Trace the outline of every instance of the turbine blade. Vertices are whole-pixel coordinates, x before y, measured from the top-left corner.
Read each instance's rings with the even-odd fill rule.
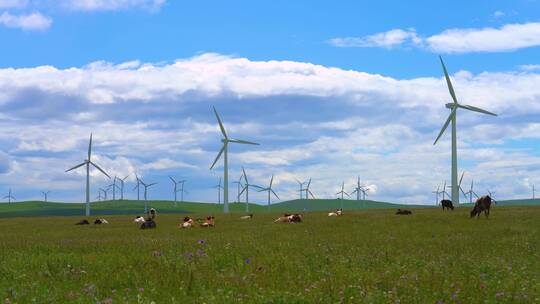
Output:
[[[309,194],[310,194],[313,199],[315,199],[315,197],[310,190],[307,190]]]
[[[244,144],[256,145],[260,145],[261,144],[249,141],[236,139],[228,139],[228,142]]]
[[[210,168],[211,169],[213,168],[221,156],[224,151],[225,147],[225,145],[223,145],[223,146],[215,159]]]
[[[91,164],[105,175],[110,179],[110,176],[101,168],[96,164],[90,161],[89,163]]]
[[[449,76],[445,65],[441,56],[439,56],[443,69],[445,76],[448,88],[454,102],[455,103],[457,104],[457,99],[455,94],[454,89]]]
[[[461,185],[465,172],[463,172],[459,181],[459,184],[458,184],[461,189]]]
[[[157,184],[157,183],[156,181],[155,183],[152,183],[145,186],[149,187]]]
[[[488,111],[474,106],[468,105],[464,105],[458,104],[457,106],[461,108],[466,109],[472,111],[481,113],[494,116],[499,116],[496,114]]]
[[[242,195],[244,192],[248,187],[247,185],[243,187],[242,190],[239,194],[240,195]]]
[[[273,179],[274,179],[274,175],[272,175],[269,187],[270,189],[272,187]]]
[[[243,175],[245,181],[248,186],[249,184],[246,172],[245,171],[244,167],[242,167]]]
[[[88,151],[88,158],[86,159],[90,160],[91,159],[91,155],[92,141],[92,134],[91,132],[90,137]]]
[[[279,197],[274,190],[270,189],[270,190],[279,201],[280,198]]]
[[[220,128],[223,135],[226,139],[228,138],[224,127],[217,111],[214,106],[213,109],[218,122]]]
[[[456,114],[456,108],[454,108],[448,117],[448,118],[442,128],[439,134],[434,143],[434,145],[437,143],[440,138],[444,133],[444,132],[450,123],[453,118]]]
[[[307,185],[308,190],[312,179],[310,177],[308,184]]]
[[[64,172],[68,172],[78,168],[87,164],[86,160],[85,162],[84,162],[69,169]]]
[[[175,184],[176,184],[176,181],[170,176],[169,175],[170,180]]]

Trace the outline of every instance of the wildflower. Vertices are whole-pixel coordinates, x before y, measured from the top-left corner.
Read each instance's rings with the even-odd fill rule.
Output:
[[[246,264],[249,265],[251,264],[251,259],[249,258],[248,257],[245,261]]]
[[[205,241],[201,239],[202,240],[198,240],[197,243],[202,245],[205,244]]]
[[[141,293],[145,292],[144,291],[144,287],[143,289],[142,287],[137,290]]]
[[[205,255],[205,251],[202,249],[198,249],[196,253],[197,253],[198,256],[204,256]]]

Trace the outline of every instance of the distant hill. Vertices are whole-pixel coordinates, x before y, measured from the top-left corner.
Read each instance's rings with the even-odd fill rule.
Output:
[[[331,199],[311,199],[309,200],[294,200],[277,203],[270,206],[270,211],[278,213],[285,212],[318,211],[330,211],[342,207],[346,210],[369,209],[379,209],[388,208],[392,209],[403,208],[429,208],[434,206],[397,204],[368,200],[363,201]],[[5,203],[0,203],[0,218],[13,217],[54,216],[84,216],[84,203],[67,203],[32,201],[27,202]],[[168,213],[187,214],[191,213],[204,214],[217,214],[222,213],[223,208],[222,204],[195,202],[179,202],[175,208],[173,201],[148,201],[149,208],[156,208],[159,213]],[[144,201],[128,200],[116,201],[95,202],[91,203],[92,216],[103,215],[142,215],[144,211]],[[499,201],[497,205],[506,206],[525,206],[540,205],[540,200],[525,199],[521,200],[509,200]],[[232,213],[245,213],[245,203],[229,203],[230,209]],[[263,212],[268,212],[268,206],[249,203],[249,210],[254,213]],[[470,204],[463,204],[462,207],[470,207]]]

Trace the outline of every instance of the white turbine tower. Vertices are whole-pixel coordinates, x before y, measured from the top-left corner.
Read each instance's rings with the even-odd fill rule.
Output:
[[[125,177],[121,179],[122,178],[118,178],[118,180],[120,183],[120,188],[119,186],[121,193],[121,200],[125,199],[124,198],[124,186],[125,180],[130,176],[129,175],[125,176]]]
[[[532,192],[533,196],[532,197],[534,201],[535,198],[535,186],[533,183],[532,188]]]
[[[218,206],[221,202],[221,189],[225,188],[221,185],[222,180],[220,176],[219,183],[213,187],[218,189]]]
[[[183,189],[185,180],[177,181],[172,177],[170,175],[169,177],[172,182],[174,186],[174,190],[173,188],[174,194],[174,205],[176,208],[177,204],[177,193],[180,191],[182,192],[181,194],[182,196],[182,200],[183,202]],[[181,189],[179,190],[178,189],[178,185],[181,185]]]
[[[95,163],[91,161],[92,139],[92,135],[91,133],[90,137],[88,149],[88,154],[87,158],[84,162],[69,169],[65,171],[68,172],[83,166],[86,166],[86,204],[85,215],[88,216],[90,215],[90,165],[94,166],[96,168],[106,176],[110,179],[110,176],[102,169],[96,164]]]
[[[13,200],[17,199],[16,198],[12,196],[12,189],[10,188],[8,193],[9,194],[2,198],[5,199],[7,198],[8,200],[9,205],[12,201]]]
[[[449,76],[441,56],[440,58],[439,56],[445,76],[450,95],[451,95],[453,102],[446,104],[446,107],[451,110],[451,112],[434,143],[434,146],[444,133],[451,121],[452,125],[452,155],[451,178],[451,188],[452,186],[451,200],[457,208],[459,205],[459,198],[458,175],[457,145],[457,132],[456,117],[458,108],[464,109],[485,114],[496,116],[496,114],[490,112],[474,106],[459,104]]]
[[[268,208],[268,211],[270,211],[271,195],[271,192],[278,200],[280,199],[278,195],[276,193],[272,188],[273,181],[274,177],[274,175],[272,175],[269,185],[267,188],[263,188],[258,191],[260,192],[267,191],[268,193],[268,200],[267,204]]]
[[[347,195],[345,196],[350,197],[350,195],[346,192],[344,190],[344,181],[342,184],[341,191],[337,192],[336,195],[340,195],[341,197],[340,196],[341,202],[341,207],[343,210],[344,201],[343,203],[344,199],[344,195]]]
[[[152,183],[148,184],[144,183],[141,179],[139,179],[139,183],[144,187],[144,198],[145,206],[144,204],[145,210],[145,214],[149,213],[148,212],[148,208],[147,193],[148,188],[152,186],[158,184],[156,183]]]
[[[52,191],[41,191],[41,192],[44,196],[44,202],[47,202],[48,200],[48,194]]]
[[[306,182],[301,182],[297,179],[295,177],[295,179],[299,185],[299,189],[298,191],[300,195],[300,200],[304,199],[303,198],[303,193],[305,190],[303,187],[303,186],[305,183]]]
[[[223,145],[220,151],[214,161],[210,169],[212,169],[217,162],[223,153],[224,167],[224,200],[223,198],[224,204],[224,213],[229,213],[228,198],[228,144],[231,143],[247,144],[254,145],[259,145],[258,143],[242,140],[230,138],[228,137],[224,127],[216,109],[215,110],[215,106],[213,109],[221,131],[223,136],[222,141]]]
[[[249,183],[247,175],[244,168],[242,166],[242,170],[245,183],[244,182],[244,187],[240,193],[240,195],[245,192],[246,192],[246,196],[245,207],[246,208],[245,212],[249,212],[249,187],[260,189],[263,189],[260,186],[252,184]]]
[[[474,192],[473,188],[474,190],[474,179],[473,181],[472,179],[471,184],[469,191],[464,194],[469,197],[469,203],[472,203],[473,194],[477,199],[478,197],[478,195]]]

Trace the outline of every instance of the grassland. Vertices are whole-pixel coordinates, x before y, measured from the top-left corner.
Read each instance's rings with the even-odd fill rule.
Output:
[[[189,230],[178,229],[181,215],[159,214],[156,230],[140,230],[132,223],[130,216],[108,216],[109,225],[74,226],[81,217],[4,218],[0,220],[0,289],[2,300],[8,303],[361,303],[520,303],[540,302],[540,207],[496,207],[489,220],[468,218],[468,208],[460,208],[453,212],[443,212],[438,209],[413,209],[413,216],[396,216],[391,209],[378,209],[349,212],[341,218],[329,218],[322,212],[307,213],[302,224],[272,224],[277,214],[259,213],[250,221],[238,221],[238,214],[217,216],[217,227],[213,229],[196,228]]]

